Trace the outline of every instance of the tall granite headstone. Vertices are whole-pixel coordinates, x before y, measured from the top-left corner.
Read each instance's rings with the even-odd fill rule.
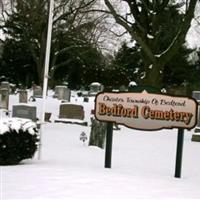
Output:
[[[7,109],[8,111],[9,105],[9,90],[5,88],[1,88],[0,91],[1,99],[0,104],[0,108],[3,109]]]

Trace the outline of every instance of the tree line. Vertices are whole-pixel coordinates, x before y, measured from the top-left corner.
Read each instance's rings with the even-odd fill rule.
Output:
[[[92,82],[97,81],[102,83],[107,86],[118,87],[122,85],[128,85],[128,82],[134,81],[141,85],[148,85],[159,88],[173,88],[181,86],[191,90],[199,87],[199,59],[200,51],[197,49],[190,49],[185,40],[192,21],[195,16],[195,10],[198,6],[198,0],[185,1],[165,0],[152,1],[140,0],[115,0],[117,1],[104,0],[104,4],[100,4],[99,0],[55,0],[54,5],[54,9],[51,52],[50,59],[49,84],[52,87],[67,81],[70,88],[78,88],[89,85]],[[17,84],[21,83],[27,87],[34,83],[42,85],[44,69],[44,63],[46,43],[47,25],[49,0],[1,0],[0,3],[1,8],[0,27],[5,36],[1,43],[0,76],[4,75]],[[110,49],[106,51],[108,36],[110,36],[109,41],[125,35],[131,37],[129,42],[122,42],[120,48],[114,51]],[[116,23],[122,34],[117,34],[116,29],[111,29]],[[119,9],[126,8],[124,13]],[[109,22],[114,25],[108,26]]]

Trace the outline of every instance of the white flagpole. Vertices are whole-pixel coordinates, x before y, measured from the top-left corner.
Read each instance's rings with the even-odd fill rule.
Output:
[[[42,109],[40,122],[41,124],[40,131],[39,148],[38,155],[38,159],[42,158],[41,157],[41,153],[42,137],[42,132],[45,116],[46,98],[48,83],[49,64],[50,57],[51,43],[52,30],[53,14],[54,4],[54,0],[50,0],[49,10],[48,25],[47,37],[46,46],[45,64],[44,72],[43,87],[43,94]]]

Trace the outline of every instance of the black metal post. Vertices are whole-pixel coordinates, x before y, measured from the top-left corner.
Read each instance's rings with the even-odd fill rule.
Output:
[[[106,145],[105,156],[105,168],[111,168],[112,151],[112,147],[113,133],[113,124],[112,122],[108,122],[107,125],[106,141]]]
[[[177,144],[176,160],[175,175],[175,177],[178,178],[182,177],[181,176],[182,160],[183,147],[184,137],[184,129],[180,128],[178,129]]]

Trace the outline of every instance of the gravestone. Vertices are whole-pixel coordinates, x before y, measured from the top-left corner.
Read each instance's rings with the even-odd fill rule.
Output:
[[[11,94],[15,94],[17,89],[16,84],[10,84],[10,92]]]
[[[64,100],[70,102],[71,96],[71,91],[68,87],[67,89],[64,97]]]
[[[23,105],[14,105],[13,108],[12,113],[12,117],[16,117],[21,118],[31,119],[33,121],[37,121],[36,111],[36,107],[35,106]]]
[[[60,105],[59,118],[54,122],[59,122],[68,123],[77,124],[87,126],[87,122],[82,120],[84,119],[84,111],[83,106],[75,104],[62,104]]]
[[[5,88],[1,88],[0,91],[1,99],[0,104],[0,108],[5,109],[9,110],[8,109],[9,105],[9,90]]]
[[[193,91],[192,93],[192,97],[196,99],[198,101],[200,101],[200,91]]]
[[[196,101],[200,103],[200,91],[194,91],[192,92],[192,96],[195,100],[196,98]],[[200,106],[198,106],[198,110],[197,123],[197,127],[200,127]]]
[[[50,120],[52,113],[48,112],[45,112],[45,122],[52,122]]]
[[[20,90],[18,91],[19,95],[19,103],[27,103],[28,99],[28,92],[25,90]]]
[[[91,126],[90,137],[89,142],[89,146],[95,146],[99,147],[103,149],[105,144],[106,133],[107,127],[107,123],[105,122],[101,122],[93,118],[91,118],[92,123]]]
[[[90,89],[88,93],[89,96],[94,96],[98,93],[102,91],[103,91],[103,85],[97,82],[94,82],[90,84],[89,87]]]
[[[39,86],[37,86],[33,88],[33,97],[38,98],[42,98],[42,94],[43,92],[41,87]]]
[[[198,109],[197,122],[197,127],[200,127],[200,106],[198,104]],[[199,130],[199,132],[200,132],[200,131]]]
[[[1,82],[0,88],[3,89],[7,89],[9,91],[10,90],[10,86],[9,82],[5,81]]]
[[[200,107],[198,104],[198,111],[197,122],[197,126],[194,130],[195,134],[192,135],[192,139],[191,140],[196,142],[200,142],[200,133],[199,135],[200,131]],[[192,93],[192,97],[197,100],[198,103],[200,103],[200,91],[193,91]]]
[[[56,98],[58,98],[60,100],[64,100],[70,102],[71,92],[72,91],[68,88],[66,87],[68,86],[56,86],[55,89],[55,93],[53,97]]]
[[[60,107],[59,118],[77,119],[83,120],[84,118],[84,111],[83,106],[74,104],[61,104]]]
[[[55,86],[54,91],[54,95],[53,96],[54,98],[58,98],[58,94],[59,86]]]
[[[88,97],[84,97],[83,100],[83,102],[87,102],[88,103],[89,102],[89,98]]]

